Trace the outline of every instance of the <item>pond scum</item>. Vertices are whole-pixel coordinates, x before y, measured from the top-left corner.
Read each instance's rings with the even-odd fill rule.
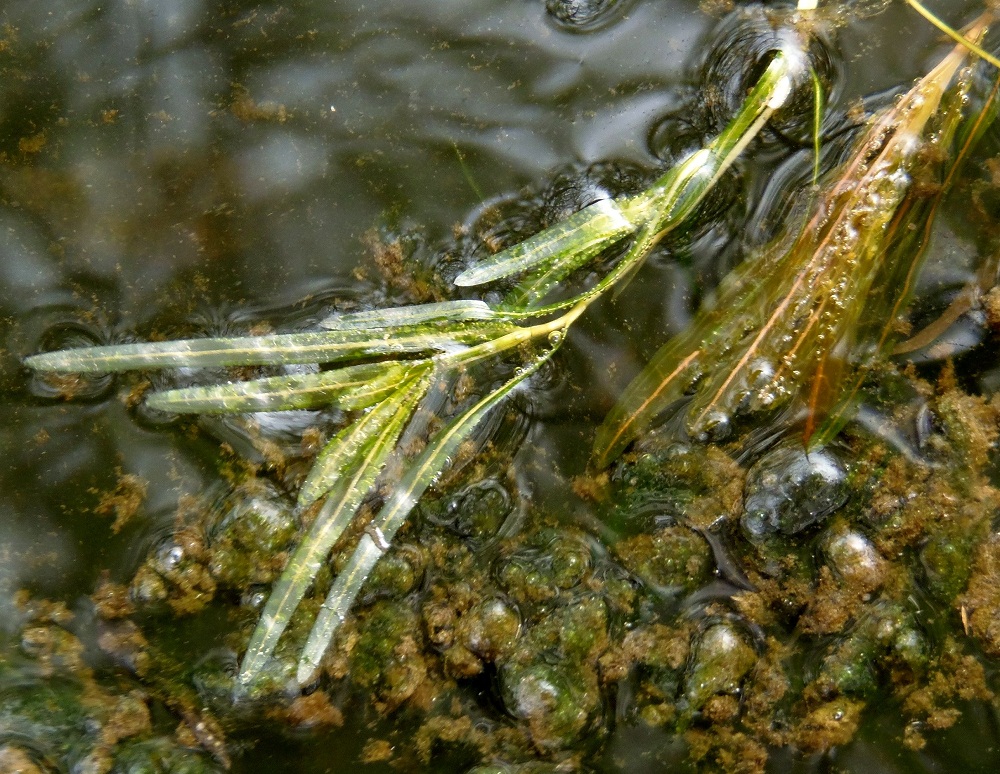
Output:
[[[991,127],[997,92],[981,59],[990,13],[966,26],[937,67],[866,118],[827,115],[823,105],[836,80],[826,61],[829,34],[850,14],[805,1],[789,10],[740,9],[723,26],[751,30],[763,43],[714,138],[680,160],[643,192],[599,201],[457,272],[452,289],[487,287],[483,297],[332,314],[315,331],[105,346],[41,353],[25,360],[38,373],[95,374],[137,369],[237,368],[241,380],[153,391],[142,398],[152,410],[188,414],[233,414],[336,407],[342,417],[306,472],[293,460],[276,460],[271,478],[249,476],[220,502],[183,502],[174,535],[151,551],[127,588],[106,582],[92,596],[102,623],[98,646],[143,687],[118,698],[93,684],[61,607],[24,598],[23,653],[0,655],[2,669],[31,658],[50,707],[66,706],[47,727],[28,690],[4,702],[3,715],[19,735],[0,742],[0,761],[26,761],[19,770],[130,770],[137,754],[172,772],[228,767],[227,733],[239,737],[263,721],[309,727],[341,725],[346,702],[367,702],[399,724],[366,746],[364,757],[406,769],[445,765],[484,772],[571,770],[593,766],[613,728],[643,725],[683,739],[689,760],[727,771],[760,771],[779,747],[820,754],[850,743],[872,702],[891,702],[904,719],[902,744],[919,751],[930,733],[952,726],[970,701],[993,702],[988,675],[1000,653],[1000,540],[992,529],[1000,492],[990,484],[1000,423],[1000,400],[965,394],[949,362],[932,375],[888,358],[933,343],[962,312],[979,308],[988,325],[1000,325],[991,259],[962,303],[920,332],[907,331],[904,314],[932,222],[963,161]],[[800,197],[778,233],[723,280],[686,330],[663,345],[598,428],[591,471],[576,482],[605,522],[591,533],[543,512],[520,516],[505,434],[517,436],[516,404],[594,301],[623,288],[658,243],[696,227],[733,166],[769,133],[798,138]],[[234,599],[253,626],[227,638],[238,658],[203,658],[193,667],[155,636],[166,616],[189,616]],[[152,696],[185,721],[175,740],[152,737],[146,703]],[[80,732],[88,718],[103,731]]]

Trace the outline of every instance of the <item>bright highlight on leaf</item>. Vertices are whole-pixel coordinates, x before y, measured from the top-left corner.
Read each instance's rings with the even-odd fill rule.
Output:
[[[615,201],[601,200],[590,205],[534,236],[503,251],[488,262],[468,269],[457,276],[453,282],[460,287],[480,285],[534,268],[549,268],[564,258],[572,258],[574,265],[582,264],[636,229],[642,221],[633,221],[627,209]]]
[[[485,302],[474,300],[456,300],[411,306],[347,313],[339,313],[330,316],[319,322],[320,327],[330,330],[349,330],[392,329],[398,331],[417,326],[438,325],[446,329],[454,328],[449,324],[501,319]]]

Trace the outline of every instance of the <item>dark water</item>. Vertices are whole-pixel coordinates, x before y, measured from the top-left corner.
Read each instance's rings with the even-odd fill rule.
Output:
[[[405,291],[382,281],[364,235],[407,236],[418,259],[432,266],[484,203],[541,188],[559,171],[607,161],[648,176],[664,167],[656,153],[656,129],[689,98],[710,32],[719,20],[690,0],[620,2],[590,24],[560,21],[541,0],[401,2],[206,3],[199,1],[6,2],[0,8],[0,382],[0,619],[16,629],[11,597],[20,588],[80,610],[104,573],[127,582],[149,547],[169,530],[180,496],[221,490],[218,439],[129,411],[112,381],[86,384],[72,402],[48,398],[19,362],[54,336],[62,344],[241,330],[256,322],[291,328],[332,303],[408,301]],[[595,424],[645,357],[685,321],[696,278],[721,274],[711,248],[726,239],[693,246],[694,262],[655,260],[618,300],[596,306],[571,337],[563,369],[582,390],[540,393],[531,438],[517,460],[536,507],[556,507],[569,498],[566,479],[582,472]],[[910,83],[941,55],[938,34],[900,2],[879,14],[855,19],[848,10],[836,44],[843,79],[831,109],[844,110],[860,97]],[[905,757],[873,727],[831,764],[851,771],[990,770],[996,759],[996,719],[987,706],[976,706],[957,728],[934,737],[923,757]],[[372,714],[335,732],[291,734],[262,725],[251,753],[234,752],[234,771],[334,771],[355,769]],[[655,771],[683,759],[667,732],[621,726],[592,765],[604,770]],[[146,494],[135,518],[118,533],[98,510],[102,493],[114,490],[124,474],[145,481]],[[943,282],[962,276],[983,236],[948,233],[953,266],[929,268]],[[215,646],[211,619],[176,634],[196,654]],[[978,2],[949,2],[942,12],[957,25],[974,16]],[[806,771],[828,765],[806,758],[794,764]],[[244,730],[237,742],[249,748],[254,735]],[[589,514],[568,514],[586,525]]]

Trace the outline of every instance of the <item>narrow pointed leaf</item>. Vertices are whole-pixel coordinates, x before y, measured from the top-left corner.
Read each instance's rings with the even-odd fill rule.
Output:
[[[535,316],[557,312],[583,302],[588,302],[604,293],[623,277],[638,269],[642,261],[663,234],[662,230],[658,231],[656,227],[657,218],[653,218],[643,226],[626,254],[610,272],[590,289],[565,300],[541,306],[536,303],[546,296],[558,283],[551,282],[552,276],[545,273],[539,273],[528,278],[525,283],[510,293],[499,306],[500,310],[515,315],[523,314]]]
[[[611,245],[646,225],[659,240],[665,229],[676,227],[695,211],[705,195],[757,134],[775,110],[785,102],[791,90],[790,70],[795,64],[780,50],[772,60],[734,119],[710,145],[689,156],[662,176],[650,189],[636,196],[596,202],[532,237],[497,254],[491,259],[460,274],[454,282],[459,286],[478,285],[531,269],[536,270],[521,291],[529,301],[542,296],[559,281]],[[517,307],[513,299],[505,308]]]
[[[396,389],[410,369],[409,363],[389,361],[365,364],[315,373],[273,377],[219,385],[185,388],[153,393],[147,399],[148,405],[155,409],[180,413],[228,413],[312,409],[336,404],[346,409],[359,409],[372,405]]]
[[[337,479],[311,528],[295,551],[271,593],[248,645],[238,678],[239,683],[244,686],[252,683],[273,652],[282,634],[333,545],[351,522],[378,476],[417,404],[424,394],[430,382],[429,375],[423,374],[404,383],[395,395],[344,431],[333,442],[341,445],[345,473]]]
[[[312,678],[337,628],[344,618],[366,579],[421,496],[440,475],[489,411],[499,403],[552,356],[557,347],[553,347],[510,380],[457,417],[432,437],[423,451],[409,466],[360,540],[347,565],[337,577],[322,607],[301,655],[297,677],[300,684],[305,684]]]
[[[598,254],[642,226],[644,222],[655,216],[652,211],[655,204],[648,195],[644,194],[628,200],[623,200],[619,205],[619,209],[636,225],[627,232],[608,234],[609,238],[599,244],[590,245],[583,249],[575,249],[571,246],[567,247],[552,260],[539,262],[502,301],[501,310],[517,311],[522,310],[529,311],[535,306],[564,280],[587,263]],[[576,214],[587,213],[588,208]]]
[[[255,365],[280,365],[302,363],[324,363],[375,356],[448,351],[494,338],[513,329],[513,323],[498,320],[468,323],[451,331],[438,331],[431,325],[402,326],[397,329],[378,328],[375,332],[361,328],[263,336],[188,340],[93,347],[44,353],[26,358],[25,365],[41,371],[100,373],[138,369],[151,369],[175,367],[215,367]]]
[[[816,427],[815,416],[838,391],[843,361],[853,344],[859,319],[868,303],[885,248],[887,227],[910,188],[910,169],[924,144],[919,140],[929,119],[935,114],[945,89],[964,59],[964,51],[956,49],[897,103],[877,117],[818,200],[814,213],[798,231],[790,231],[768,246],[759,257],[738,267],[720,285],[713,305],[702,310],[691,327],[664,346],[625,391],[596,434],[594,458],[597,466],[605,467],[666,407],[690,393],[685,415],[687,433],[697,438],[722,434],[736,414],[799,406],[806,412],[806,433]]]

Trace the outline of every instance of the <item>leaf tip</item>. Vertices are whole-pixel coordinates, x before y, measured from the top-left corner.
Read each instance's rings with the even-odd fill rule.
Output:
[[[34,354],[23,359],[22,361],[23,365],[37,372],[71,372],[75,370],[67,361],[67,350],[60,350]]]
[[[317,665],[313,664],[311,660],[303,660],[299,662],[296,674],[296,680],[300,686],[304,686],[308,685],[314,681],[317,675]]]
[[[484,282],[480,278],[481,272],[478,267],[470,267],[462,272],[453,280],[453,284],[458,287],[468,287],[475,286]]]
[[[595,471],[603,471],[620,455],[621,451],[619,444],[609,441],[606,429],[602,426],[594,443],[591,454],[589,466]]]

